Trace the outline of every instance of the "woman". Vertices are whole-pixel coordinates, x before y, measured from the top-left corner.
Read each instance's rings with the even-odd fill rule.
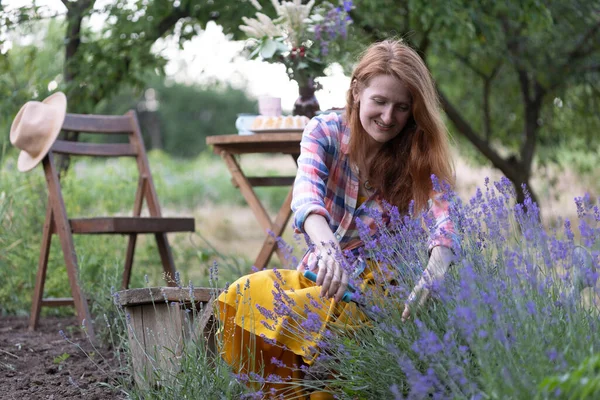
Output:
[[[345,115],[331,114],[314,117],[304,130],[292,203],[295,231],[308,235],[310,247],[297,270],[263,271],[241,278],[219,297],[220,318],[223,325],[223,357],[236,369],[244,373],[261,371],[268,381],[263,388],[278,394],[300,396],[305,394],[289,382],[300,382],[303,377],[303,366],[311,364],[317,352],[316,347],[327,324],[347,324],[351,315],[355,324],[357,312],[353,303],[339,303],[349,284],[350,275],[361,278],[365,283],[373,281],[373,263],[360,257],[349,267],[340,255],[342,250],[358,254],[363,244],[359,236],[356,220],[376,234],[375,224],[367,209],[382,209],[384,201],[407,213],[412,200],[416,210],[429,210],[436,222],[436,228],[429,241],[430,258],[425,272],[407,300],[401,317],[408,320],[414,300],[422,304],[428,296],[427,286],[430,280],[443,278],[451,261],[453,224],[447,216],[448,204],[433,192],[431,174],[452,185],[453,177],[446,130],[441,119],[435,88],[430,73],[416,52],[400,41],[385,41],[371,45],[363,54],[352,76],[347,98]],[[306,323],[314,313],[324,322],[309,334],[301,334]],[[316,283],[309,281],[302,274],[307,268],[317,274]]]

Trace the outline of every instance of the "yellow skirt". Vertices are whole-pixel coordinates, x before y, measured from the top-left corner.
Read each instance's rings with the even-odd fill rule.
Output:
[[[232,366],[234,371],[244,377],[246,373],[254,387],[263,391],[266,398],[272,395],[288,398],[303,399],[310,394],[303,387],[304,369],[313,362],[318,353],[319,342],[328,329],[334,327],[346,330],[366,322],[367,318],[357,307],[355,303],[337,303],[332,299],[321,299],[320,294],[321,288],[303,276],[301,272],[294,270],[265,270],[242,277],[232,284],[227,291],[221,294],[218,299],[218,317],[220,321],[221,354],[225,361]],[[372,281],[372,273],[367,271],[363,276],[364,282]]]

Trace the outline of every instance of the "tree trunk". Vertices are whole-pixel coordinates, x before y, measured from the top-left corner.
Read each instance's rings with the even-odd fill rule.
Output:
[[[144,138],[148,144],[148,150],[153,149],[163,149],[163,142],[161,133],[160,128],[160,121],[157,111],[138,111],[138,116],[140,124]]]
[[[80,89],[72,83],[77,81],[77,71],[75,63],[76,58],[81,42],[81,27],[82,21],[94,4],[96,0],[81,0],[74,2],[63,0],[63,3],[67,9],[67,26],[65,36],[65,43],[66,41],[64,68],[63,73],[64,77],[64,81],[68,88],[68,98],[78,98],[76,92]],[[67,173],[70,162],[70,158],[62,154],[58,161],[58,169],[61,176]],[[73,141],[77,141],[79,134],[76,132],[70,132],[65,135],[65,140]],[[77,110],[78,102],[74,102],[75,109],[69,111],[82,112],[85,110]]]

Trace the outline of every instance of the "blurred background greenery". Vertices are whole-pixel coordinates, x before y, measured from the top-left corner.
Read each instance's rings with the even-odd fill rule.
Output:
[[[200,2],[188,0],[109,1],[91,0],[17,3],[0,0],[0,179],[0,313],[28,313],[38,256],[47,195],[40,168],[23,175],[14,168],[17,152],[8,143],[10,125],[19,108],[30,99],[41,100],[57,89],[67,93],[70,112],[120,114],[131,108],[138,112],[159,194],[166,214],[194,214],[198,231],[192,235],[173,235],[172,244],[184,281],[193,280],[196,287],[207,283],[209,266],[216,260],[227,279],[248,271],[262,241],[258,227],[221,162],[205,145],[205,136],[232,133],[237,113],[256,113],[256,100],[244,90],[227,82],[183,83],[165,73],[168,55],[155,49],[158,42],[167,38],[181,47],[204,32],[209,24],[218,24],[232,41],[243,37],[238,28],[242,16],[253,16],[255,10],[247,0]],[[562,202],[588,191],[596,195],[600,120],[600,0],[518,0],[469,2],[457,0],[431,1],[353,0],[353,24],[348,39],[356,44],[351,60],[370,42],[389,37],[402,37],[419,51],[430,67],[438,87],[449,128],[455,140],[458,182],[467,195],[476,181],[480,185],[484,176],[506,176],[518,186],[526,184],[540,202],[544,216],[566,211]],[[63,178],[68,211],[80,215],[93,215],[94,211],[127,212],[133,195],[133,166],[125,161],[113,164],[83,160],[73,164]],[[81,270],[88,293],[100,293],[95,299],[109,299],[110,287],[118,285],[125,240],[96,238],[76,238]],[[145,239],[137,252],[133,286],[143,285],[145,274],[151,284],[160,284],[160,268],[153,242]],[[53,245],[47,295],[68,296],[68,286],[58,247]],[[249,158],[246,166],[275,175],[295,170],[284,158]],[[285,188],[260,189],[259,194],[273,212],[286,194]],[[93,179],[93,189],[81,190],[81,179]],[[264,13],[275,15],[271,2],[264,1]],[[285,239],[294,241],[288,228]],[[352,65],[341,65],[346,72]]]

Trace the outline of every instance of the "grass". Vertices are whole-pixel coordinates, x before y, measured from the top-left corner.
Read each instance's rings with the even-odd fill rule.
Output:
[[[429,393],[452,393],[452,398],[519,398],[523,395],[547,398],[594,392],[598,349],[593,328],[596,288],[585,287],[579,300],[566,309],[556,306],[544,311],[543,304],[559,299],[564,287],[557,283],[535,293],[528,265],[540,265],[544,260],[539,243],[526,238],[529,224],[511,230],[510,239],[481,249],[473,239],[460,271],[472,271],[478,279],[456,272],[453,291],[469,280],[475,293],[483,294],[502,293],[503,283],[512,279],[506,266],[519,259],[520,271],[527,271],[504,296],[498,296],[505,308],[519,311],[503,315],[503,324],[512,323],[517,340],[514,353],[502,348],[501,341],[468,336],[452,315],[479,303],[473,314],[483,321],[480,330],[495,332],[494,315],[480,297],[451,302],[420,315],[422,325],[402,329],[394,319],[354,337],[332,336],[330,346],[344,345],[345,351],[322,363],[338,378],[328,386],[342,398],[411,398],[422,389]],[[169,235],[182,286],[211,286],[211,273],[216,262],[222,284],[248,272],[264,238],[257,222],[237,189],[233,187],[223,162],[213,154],[205,153],[192,160],[177,160],[159,152],[150,152],[149,158],[164,215],[193,215],[196,220],[196,233]],[[47,199],[45,183],[40,167],[25,175],[16,171],[16,153],[4,149],[0,169],[0,283],[0,314],[27,315],[29,311]],[[103,343],[111,343],[121,352],[123,371],[130,370],[128,327],[126,313],[114,306],[114,293],[120,284],[126,241],[116,236],[75,236],[82,283],[96,320],[97,332]],[[130,211],[136,185],[135,165],[127,160],[107,163],[84,160],[75,163],[63,182],[67,211],[74,216],[89,216],[99,214],[125,214]],[[174,375],[158,366],[153,371],[159,377],[169,376],[169,384],[144,390],[131,386],[131,381],[119,383],[131,398],[194,398],[195,393],[211,393],[212,398],[238,398],[246,392],[220,360],[208,357],[202,340],[187,341],[180,363],[180,372]],[[585,188],[541,185],[545,224],[536,232],[546,232],[550,250],[567,242],[572,255],[575,243],[596,251],[596,243],[585,243],[585,225],[573,226],[571,240],[565,228],[565,218],[577,224],[577,212],[572,202],[575,193],[583,193]],[[150,236],[139,240],[133,271],[132,287],[162,286],[161,268],[155,244]],[[59,244],[54,240],[51,250],[45,295],[59,297],[70,296]],[[284,157],[246,157],[241,166],[256,175],[294,173],[295,165]],[[474,170],[460,158],[456,169],[459,180],[459,198],[468,199],[486,175],[494,171]],[[273,216],[286,194],[286,188],[264,188],[256,191]],[[559,283],[572,276],[572,262],[565,258],[552,263],[550,275]],[[424,338],[445,343],[447,349],[442,353],[420,356]],[[479,219],[483,224],[480,236],[499,230],[480,208]],[[301,255],[302,247],[288,227],[284,235],[284,241],[294,244],[295,256]],[[43,315],[73,313],[71,308],[44,308]],[[450,374],[457,371],[457,361],[463,362],[461,372],[469,383],[461,383],[460,376]],[[497,365],[505,365],[522,376],[507,374]],[[434,377],[450,385],[450,389],[432,384]],[[536,317],[526,311],[529,303],[535,305]],[[86,189],[85,182],[94,184]],[[403,334],[399,337],[393,327]]]
[[[182,282],[193,281],[196,286],[208,285],[208,271],[215,261],[220,262],[222,276],[234,277],[250,271],[252,262],[264,240],[260,227],[238,191],[231,183],[229,174],[221,160],[213,154],[205,153],[191,161],[173,159],[160,152],[150,152],[149,158],[164,216],[191,215],[196,219],[197,232],[168,235]],[[0,248],[0,280],[5,283],[0,288],[0,313],[24,315],[28,313],[39,254],[41,232],[45,216],[47,193],[42,171],[39,167],[28,173],[19,173],[16,169],[16,151],[5,155],[0,166],[0,211],[1,215]],[[62,181],[63,194],[68,215],[74,217],[101,215],[125,215],[130,214],[137,185],[135,165],[132,160],[122,159],[108,162],[83,159],[73,163],[69,172]],[[119,287],[121,270],[127,241],[118,236],[90,236],[76,235],[74,239],[83,284],[95,282],[85,289],[92,299],[109,299],[110,287]],[[141,236],[138,241],[133,269],[132,287],[162,284],[162,269],[153,236]],[[52,242],[45,294],[49,296],[66,297],[70,293],[57,237]],[[258,193],[270,213],[274,216],[286,193],[285,188],[264,188]],[[255,159],[243,160],[242,166],[252,173],[261,168]],[[273,174],[280,160],[266,160],[268,174]],[[63,309],[43,309],[44,313],[62,313],[71,311]],[[286,234],[291,239],[291,231],[288,227]]]

